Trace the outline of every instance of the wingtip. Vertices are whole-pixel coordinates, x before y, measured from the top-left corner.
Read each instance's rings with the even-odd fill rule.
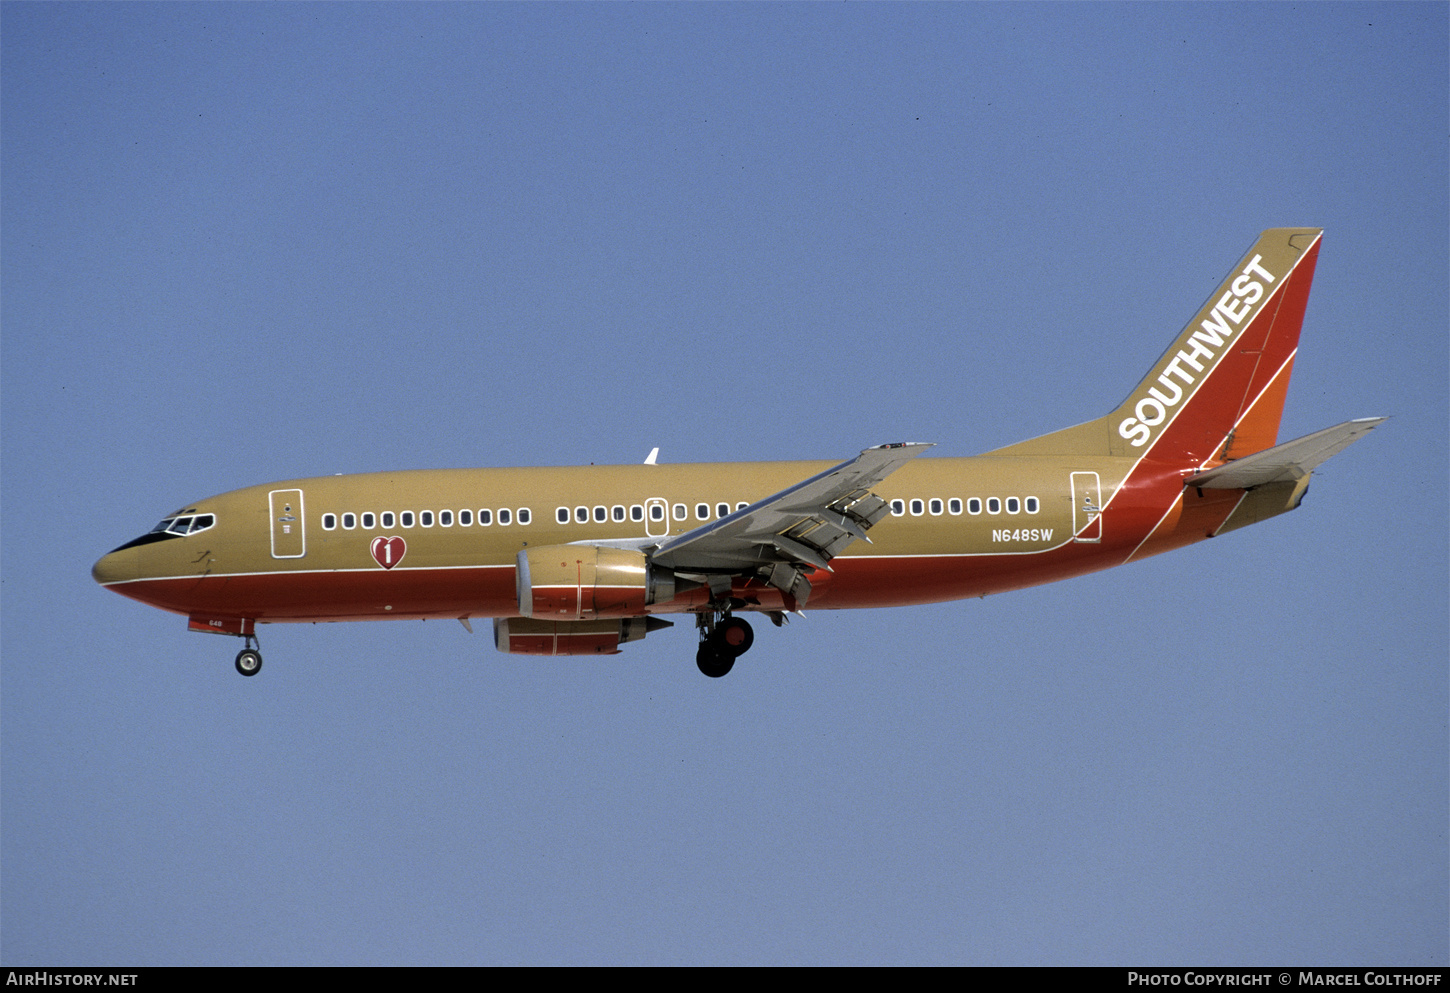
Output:
[[[907,441],[882,444],[863,450],[864,451],[891,450],[895,449],[924,448],[934,447],[936,443]]]

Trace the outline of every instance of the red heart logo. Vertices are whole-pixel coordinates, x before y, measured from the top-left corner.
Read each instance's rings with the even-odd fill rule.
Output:
[[[406,544],[403,538],[399,536],[385,537],[380,536],[373,539],[370,546],[370,550],[373,557],[384,569],[391,569],[402,560],[406,552]]]

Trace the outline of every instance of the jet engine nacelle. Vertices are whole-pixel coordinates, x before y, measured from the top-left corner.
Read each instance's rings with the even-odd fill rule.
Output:
[[[555,621],[517,617],[494,619],[495,646],[504,653],[553,656],[571,655],[618,654],[620,644],[643,639],[648,632],[672,626],[672,622],[655,617],[640,617],[578,621]]]
[[[580,544],[530,547],[518,552],[516,576],[519,613],[527,618],[561,621],[578,621],[609,617],[625,617],[642,614],[648,605],[667,602],[675,597],[676,581],[673,571],[652,566],[640,551]]]

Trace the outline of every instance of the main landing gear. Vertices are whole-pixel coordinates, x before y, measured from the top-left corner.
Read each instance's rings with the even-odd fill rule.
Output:
[[[697,651],[697,666],[704,675],[714,678],[722,677],[730,671],[738,657],[748,651],[754,640],[753,631],[749,623],[728,613],[709,612],[697,614],[697,625],[701,634],[700,646]]]
[[[246,647],[237,654],[235,661],[235,667],[241,675],[249,677],[256,675],[261,669],[263,662],[262,656],[259,651],[259,643],[254,635],[244,635]]]

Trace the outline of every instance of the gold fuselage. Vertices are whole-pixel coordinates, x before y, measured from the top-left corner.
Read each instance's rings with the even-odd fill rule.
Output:
[[[428,470],[291,480],[237,490],[188,505],[177,513],[212,514],[217,523],[203,532],[117,550],[96,563],[95,579],[123,594],[192,617],[282,622],[424,617],[497,617],[518,615],[514,573],[516,555],[525,547],[678,535],[831,467],[829,461],[768,463],[602,466],[559,468]],[[1187,497],[1214,520],[1194,534],[1160,526],[1181,507],[1181,475],[1168,466],[1155,473],[1127,457],[990,455],[973,458],[926,458],[904,466],[875,490],[896,508],[870,531],[871,543],[857,542],[813,579],[812,608],[889,606],[985,595],[1106,567],[1207,536],[1226,519],[1241,494]],[[670,613],[702,608],[703,593],[650,606],[651,613]],[[372,550],[377,539],[403,539],[397,561],[385,564]],[[755,609],[781,609],[778,594],[757,590]],[[649,520],[648,509],[663,505],[664,521]],[[1134,465],[1135,486],[1121,486]],[[1158,542],[1144,546],[1156,528]]]

